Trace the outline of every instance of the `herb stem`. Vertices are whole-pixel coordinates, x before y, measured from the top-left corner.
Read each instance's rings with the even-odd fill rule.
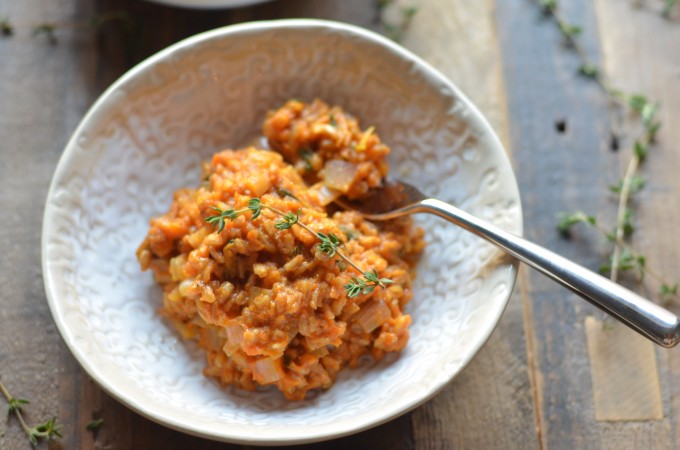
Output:
[[[14,414],[17,418],[23,430],[32,446],[37,445],[41,439],[45,439],[50,440],[56,437],[61,437],[60,430],[60,426],[57,422],[56,417],[34,427],[29,427],[24,418],[22,412],[22,405],[30,403],[26,400],[13,397],[0,379],[0,391],[7,402],[9,406],[9,415]]]
[[[27,436],[31,436],[32,432],[30,428],[26,423],[23,417],[23,416],[19,410],[16,410],[15,412],[23,430]]]
[[[665,18],[669,18],[672,10],[676,4],[678,0],[665,0],[664,5],[662,12],[662,16]]]
[[[316,248],[331,258],[337,255],[361,274],[361,277],[354,277],[344,286],[350,299],[361,294],[369,294],[377,287],[384,288],[393,281],[387,278],[379,278],[377,270],[364,271],[338,248],[344,244],[338,237],[331,233],[327,234],[315,231],[303,223],[299,221],[300,209],[296,214],[284,212],[274,207],[262,203],[259,198],[250,198],[247,208],[240,210],[229,209],[224,211],[217,207],[211,205],[211,209],[216,210],[219,214],[204,218],[206,222],[217,226],[217,234],[221,233],[225,226],[226,219],[233,221],[242,213],[248,210],[252,212],[250,222],[259,217],[263,209],[268,209],[283,218],[275,223],[275,229],[286,230],[298,225],[313,235],[319,242]]]
[[[5,398],[10,407],[10,412],[13,412],[17,417],[23,430],[27,436],[31,436],[31,430],[26,423],[21,412],[21,407],[12,407],[11,405],[13,404],[14,398],[9,392],[5,386],[0,379],[0,390]]]
[[[640,156],[634,151],[629,163],[623,181],[619,197],[614,240],[614,246],[612,258],[612,264],[610,274],[610,279],[616,282],[618,278],[618,273],[621,251],[624,235],[624,224],[626,220],[626,214],[631,192],[631,182],[636,173],[640,163]]]
[[[363,274],[365,271],[361,269],[358,265],[345,255],[341,252],[339,250],[336,254],[341,257],[344,261],[354,268],[359,273]],[[318,238],[318,233],[316,232],[307,225],[299,221],[295,223],[300,226],[304,229],[313,235]],[[268,209],[274,212],[279,215],[284,216],[286,213],[274,207],[264,204],[262,204],[263,207]]]
[[[614,230],[612,234],[598,226],[596,218],[580,213],[566,215],[557,227],[563,232],[575,223],[584,222],[595,226],[614,242],[611,257],[611,263],[608,267],[611,281],[616,282],[621,271],[636,267],[640,272],[640,281],[645,274],[651,274],[645,263],[645,257],[633,251],[625,241],[625,236],[632,231],[629,205],[633,194],[641,187],[637,173],[651,145],[661,124],[656,118],[658,111],[658,105],[651,102],[644,96],[627,94],[614,87],[607,78],[605,72],[592,63],[587,53],[577,38],[583,31],[580,27],[567,22],[559,10],[558,0],[535,0],[545,15],[550,17],[562,35],[566,44],[580,59],[579,72],[596,83],[616,109],[616,115],[610,115],[613,149],[618,149],[618,137],[622,119],[621,111],[626,111],[641,123],[643,130],[634,141],[623,179],[615,192],[619,193]],[[678,284],[671,286],[661,281],[660,276],[651,276],[662,284],[662,294],[676,293]],[[666,7],[671,8],[676,4],[676,0],[666,1]],[[631,258],[636,264],[630,264]]]
[[[12,400],[13,397],[11,395],[6,388],[2,382],[1,378],[0,381],[0,390],[8,403]]]

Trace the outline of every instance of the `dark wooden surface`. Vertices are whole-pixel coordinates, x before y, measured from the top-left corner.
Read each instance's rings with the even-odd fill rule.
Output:
[[[135,414],[107,395],[83,372],[63,344],[47,308],[40,270],[40,239],[43,205],[50,179],[66,141],[88,107],[109,84],[137,62],[180,39],[202,31],[237,22],[288,17],[315,17],[340,20],[380,31],[378,2],[366,0],[282,0],[250,7],[209,12],[177,9],[136,0],[0,0],[0,19],[6,15],[15,26],[14,35],[0,38],[0,297],[0,377],[16,396],[31,399],[26,418],[33,422],[56,415],[63,426],[63,438],[51,448],[96,449],[241,448],[188,436],[168,429]],[[615,214],[615,200],[606,190],[619,179],[628,158],[624,144],[618,153],[609,148],[611,108],[594,83],[576,75],[577,59],[562,44],[557,30],[531,0],[438,1],[420,0],[418,13],[403,38],[403,44],[431,62],[463,89],[487,115],[510,151],[523,199],[525,234],[531,239],[595,269],[600,263],[607,246],[598,235],[582,229],[567,242],[555,230],[557,212],[581,209],[611,220]],[[437,397],[410,413],[377,428],[341,439],[304,447],[317,449],[580,448],[678,448],[680,437],[680,357],[677,350],[656,350],[663,412],[662,420],[597,421],[584,321],[587,316],[602,318],[591,306],[532,271],[523,269],[507,310],[492,338],[470,365]],[[680,242],[675,231],[680,225],[680,178],[676,174],[680,161],[680,11],[675,11],[669,20],[659,16],[663,1],[575,0],[562,3],[566,18],[583,26],[582,41],[591,58],[606,68],[618,86],[663,100],[663,125],[655,151],[642,169],[650,182],[638,201],[638,244],[644,248],[650,264],[674,278],[680,258]],[[31,448],[15,421],[0,420],[0,449]],[[84,26],[91,17],[124,10],[130,19],[110,22],[95,31]],[[46,21],[59,23],[56,45],[43,36],[32,36],[31,27]],[[84,428],[92,418],[104,418],[104,424],[95,434]],[[557,132],[556,121],[566,121],[566,132]],[[678,301],[668,307],[680,313]],[[398,16],[398,5],[387,12]]]

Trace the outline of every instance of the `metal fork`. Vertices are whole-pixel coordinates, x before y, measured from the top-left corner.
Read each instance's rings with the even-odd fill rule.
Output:
[[[359,202],[340,199],[335,201],[342,207],[359,211],[366,219],[380,221],[416,213],[428,213],[436,215],[454,223],[501,248],[509,254],[532,267],[585,299],[652,341],[664,347],[674,347],[680,339],[680,320],[676,315],[612,281],[578,264],[534,243],[508,232],[442,201],[426,196],[416,188],[406,183],[397,181],[389,181],[381,188],[372,190],[369,196]]]

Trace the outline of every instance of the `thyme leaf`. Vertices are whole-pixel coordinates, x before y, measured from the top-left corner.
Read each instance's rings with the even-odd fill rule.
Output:
[[[94,431],[98,430],[103,424],[104,422],[105,421],[101,418],[98,419],[94,419],[88,422],[85,428],[89,431]]]
[[[43,440],[52,440],[59,437],[62,437],[60,433],[61,425],[57,423],[57,418],[53,417],[45,422],[31,427],[27,424],[23,416],[23,411],[22,406],[31,403],[27,400],[18,398],[12,396],[1,380],[0,383],[0,392],[8,404],[8,414],[17,418],[27,438],[33,447]]]
[[[276,221],[275,228],[281,230],[286,230],[292,228],[293,225],[297,224],[299,220],[300,211],[299,208],[296,214],[290,213],[286,213],[282,216],[280,220]]]
[[[219,214],[207,217],[205,221],[211,224],[218,224],[217,232],[218,234],[222,232],[225,226],[225,219],[232,221],[239,215],[234,209],[222,210],[219,208],[211,205],[211,209],[216,210]]]

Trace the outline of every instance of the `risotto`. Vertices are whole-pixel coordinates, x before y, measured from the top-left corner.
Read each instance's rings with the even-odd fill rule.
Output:
[[[379,224],[368,222],[355,212],[335,210],[331,201],[340,195],[356,199],[381,183],[388,170],[385,158],[390,151],[370,127],[362,131],[356,120],[337,107],[331,107],[318,100],[308,105],[294,99],[269,114],[262,128],[270,149],[248,148],[218,152],[205,164],[202,184],[196,189],[178,189],[168,212],[150,221],[150,228],[136,255],[143,270],[150,269],[163,290],[163,305],[159,312],[173,323],[183,338],[196,340],[207,353],[206,376],[214,377],[223,384],[249,390],[265,385],[274,385],[290,400],[303,400],[310,390],[330,388],[341,368],[355,366],[363,354],[377,359],[404,348],[408,340],[411,317],[403,312],[412,295],[412,269],[423,246],[422,231],[405,218]],[[368,271],[392,281],[351,293],[346,286],[361,279]],[[331,252],[320,247],[319,235],[337,239]],[[254,201],[263,206],[256,212],[252,207]],[[281,225],[288,215],[289,226]]]

